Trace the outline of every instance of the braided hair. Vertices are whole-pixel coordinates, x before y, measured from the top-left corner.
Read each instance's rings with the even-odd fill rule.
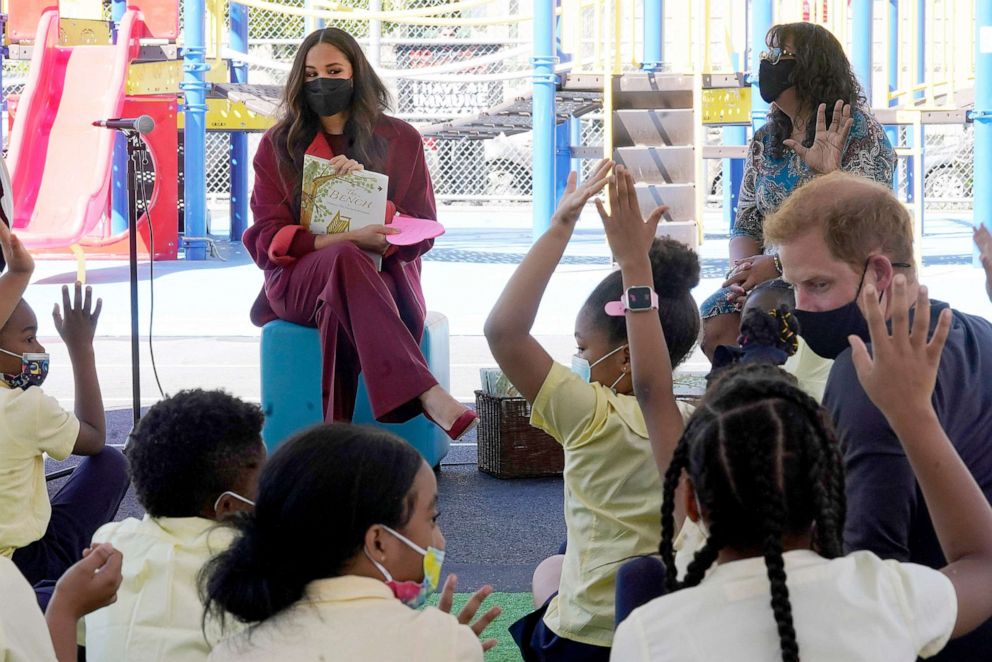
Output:
[[[756,307],[748,309],[743,314],[740,326],[740,335],[737,343],[744,349],[753,344],[776,348],[782,351],[787,356],[793,356],[798,349],[799,325],[790,305],[783,303],[772,309],[763,310]]]
[[[787,662],[800,659],[783,559],[782,536],[813,531],[812,548],[828,559],[842,555],[842,535],[845,507],[841,453],[831,422],[815,400],[800,390],[791,376],[769,364],[739,364],[724,371],[711,385],[680,439],[664,480],[661,555],[667,571],[666,584],[669,592],[699,584],[723,548],[761,549],[771,587],[771,604],[779,635],[782,659]],[[696,554],[680,582],[674,562],[674,496],[683,471],[687,471],[706,515],[710,535]]]

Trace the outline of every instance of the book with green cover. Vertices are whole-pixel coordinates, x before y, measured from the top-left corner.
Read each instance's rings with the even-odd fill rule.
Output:
[[[301,201],[301,224],[315,235],[337,234],[356,230],[369,225],[380,225],[385,222],[388,176],[370,171],[357,171],[342,175],[336,174],[330,161],[307,153],[304,160]],[[366,251],[376,264],[377,269],[381,269],[381,255]]]

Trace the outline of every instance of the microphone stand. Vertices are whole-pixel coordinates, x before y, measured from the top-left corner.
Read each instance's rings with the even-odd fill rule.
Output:
[[[131,337],[132,405],[132,433],[141,418],[139,336],[137,248],[138,216],[137,202],[138,178],[148,157],[147,149],[143,138],[137,131],[126,129],[119,129],[127,140],[127,153],[130,164],[127,180],[128,192],[129,273],[130,287]],[[154,254],[149,257],[154,260]]]

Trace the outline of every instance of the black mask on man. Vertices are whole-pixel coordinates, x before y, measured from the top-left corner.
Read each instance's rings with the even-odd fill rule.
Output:
[[[855,298],[849,303],[833,310],[817,312],[796,309],[794,312],[800,324],[800,334],[812,351],[824,358],[835,360],[849,345],[848,336],[855,335],[866,341],[870,338],[868,324],[857,304],[869,263],[867,260]]]
[[[772,103],[786,90],[794,85],[791,79],[797,61],[793,59],[782,59],[776,65],[766,60],[762,60],[759,65],[759,92],[762,99],[767,103]]]
[[[349,108],[351,104],[353,92],[353,83],[352,79],[320,77],[304,83],[304,93],[307,104],[311,110],[321,117],[333,116]]]

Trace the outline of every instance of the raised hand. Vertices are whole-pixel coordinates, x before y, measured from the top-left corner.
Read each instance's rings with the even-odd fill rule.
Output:
[[[485,585],[473,594],[462,608],[457,616],[459,622],[464,625],[469,625],[476,635],[481,637],[484,631],[502,612],[501,607],[493,607],[489,609],[472,624],[472,621],[485,600],[493,591],[491,586]],[[451,613],[453,598],[457,585],[457,576],[449,574],[444,584],[437,608],[447,613]],[[495,647],[498,642],[494,639],[486,639],[482,641],[483,650],[487,651]]]
[[[895,427],[895,422],[925,412],[932,411],[931,399],[935,385],[942,350],[948,334],[951,318],[950,308],[943,310],[932,336],[928,342],[930,304],[926,288],[919,286],[912,329],[909,320],[910,304],[908,300],[906,277],[899,273],[893,281],[892,302],[891,335],[887,329],[875,287],[869,283],[864,286],[860,300],[868,322],[872,347],[872,357],[868,352],[866,345],[858,336],[849,337],[853,352],[852,358],[859,380],[872,401]]]
[[[985,224],[981,224],[974,230],[974,240],[980,251],[980,259],[986,275],[986,292],[991,302],[992,300],[992,235]]]
[[[614,177],[609,186],[610,212],[607,211],[601,200],[595,201],[612,252],[619,265],[623,265],[627,260],[642,258],[648,254],[655,236],[658,224],[663,214],[668,211],[669,206],[660,206],[655,208],[646,219],[642,216],[637,197],[634,179],[627,168],[618,164],[615,169]]]
[[[785,139],[782,144],[794,150],[808,164],[811,169],[820,174],[825,174],[839,169],[850,132],[854,122],[851,116],[851,106],[839,99],[835,104],[831,125],[827,127],[825,118],[826,104],[821,103],[817,110],[815,135],[813,145],[807,148],[795,140]]]
[[[602,159],[596,166],[592,172],[581,185],[577,185],[577,175],[574,171],[569,174],[565,190],[551,221],[552,226],[560,225],[573,228],[579,217],[587,201],[601,190],[606,185],[613,162],[608,159]]]
[[[11,231],[5,223],[0,222],[0,247],[7,265],[7,268],[10,273],[19,274],[30,276],[34,268],[34,262],[31,256],[17,237]]]
[[[61,313],[58,304],[54,304],[53,317],[56,329],[70,351],[92,347],[95,331],[102,307],[102,299],[97,299],[95,306],[92,306],[92,287],[86,286],[84,298],[81,282],[76,281],[74,289],[74,298],[70,303],[69,289],[67,285],[62,287],[63,304]]]

